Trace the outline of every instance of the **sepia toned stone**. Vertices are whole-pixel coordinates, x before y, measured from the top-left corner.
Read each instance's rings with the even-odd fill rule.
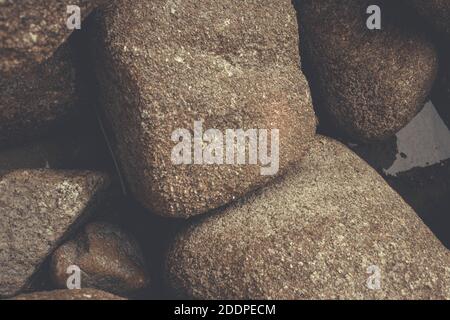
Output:
[[[167,279],[176,292],[184,297],[199,299],[448,299],[450,279],[450,253],[436,238],[398,194],[370,167],[347,148],[339,143],[320,137],[297,169],[276,184],[269,186],[229,207],[198,221],[194,221],[191,226],[179,234],[167,257]]]
[[[28,285],[32,277],[44,261],[68,234],[76,228],[80,222],[91,214],[97,201],[109,184],[109,178],[102,174],[86,171],[21,170],[4,173],[0,177],[0,298],[15,295]]]
[[[403,20],[402,12],[398,12],[392,3],[377,1],[343,0],[305,0],[299,2],[298,14],[304,31],[304,38],[302,50],[306,57],[311,88],[316,102],[315,106],[321,116],[321,121],[325,119],[349,140],[367,142],[387,139],[406,125],[422,108],[436,77],[438,62],[436,49],[422,33]],[[366,26],[370,15],[366,13],[369,5],[379,4],[381,11],[381,30],[371,30]]]
[[[171,158],[173,148],[179,143],[172,141],[173,133],[180,129],[193,133],[195,121],[202,122],[203,129],[232,130],[266,129],[270,131],[279,130],[279,169],[274,174],[282,174],[305,154],[315,130],[316,123],[307,82],[299,69],[298,28],[294,8],[289,0],[269,1],[189,1],[175,2],[138,0],[134,1],[118,1],[104,12],[94,44],[103,99],[104,114],[111,125],[115,150],[131,191],[138,200],[154,213],[171,217],[187,217],[199,214],[228,203],[265,184],[272,179],[273,175],[261,175],[261,164],[186,164],[176,165]]]

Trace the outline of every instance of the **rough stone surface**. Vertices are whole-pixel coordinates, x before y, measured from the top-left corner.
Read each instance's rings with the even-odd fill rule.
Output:
[[[188,217],[225,204],[266,183],[273,177],[261,176],[260,165],[172,165],[171,150],[177,144],[171,140],[172,131],[182,128],[192,131],[194,122],[204,120],[203,129],[215,128],[222,132],[226,129],[280,129],[280,173],[303,156],[314,132],[316,123],[307,82],[299,69],[298,30],[294,9],[289,0],[267,1],[256,0],[196,1],[118,1],[105,12],[100,24],[100,31],[95,40],[97,60],[104,62],[97,70],[102,86],[105,113],[114,133],[115,149],[131,190],[135,197],[149,209],[160,215]]]
[[[37,292],[29,294],[25,294],[15,297],[10,300],[127,300],[123,298],[110,293],[94,289],[82,289],[80,290],[57,290],[46,292]]]
[[[28,70],[9,76],[3,77],[0,73],[0,88],[2,95],[0,102],[0,147],[7,145],[15,144],[44,133],[68,120],[76,114],[78,98],[75,82],[76,74],[69,46],[64,44],[49,60],[39,65],[35,65]]]
[[[447,0],[413,0],[410,2],[414,6],[418,13],[428,21],[435,29],[437,31],[450,35],[450,2]]]
[[[322,117],[328,121],[350,139],[361,141],[383,140],[394,134],[407,124],[422,108],[436,76],[438,62],[436,50],[430,42],[406,20],[402,21],[402,12],[397,12],[392,2],[349,0],[299,0],[299,16],[304,32],[303,50],[305,57],[304,63],[307,68],[313,96],[317,100],[315,105]],[[365,24],[369,16],[366,12],[368,5],[379,4],[382,12],[382,30],[369,30]]]
[[[87,16],[95,6],[105,0],[23,0],[17,1],[5,0],[0,2],[0,48],[1,52],[0,67],[0,75],[10,74],[18,70],[21,72],[35,64],[40,63],[51,57],[58,47],[65,41],[72,31],[67,28],[66,22],[69,17],[67,10],[67,5],[78,5],[81,10],[82,17]]]
[[[168,278],[173,287],[191,298],[316,299],[450,299],[450,254],[422,222],[415,213],[385,182],[375,171],[348,149],[339,143],[320,137],[297,170],[287,175],[278,184],[270,186],[216,214],[201,220],[180,234],[168,255],[167,264]],[[378,265],[381,277],[380,290],[372,290],[367,287],[367,282],[372,273],[367,273],[368,267]]]
[[[3,174],[0,178],[0,297],[11,296],[18,293],[28,285],[33,275],[44,260],[77,225],[91,212],[98,197],[109,184],[109,179],[102,174],[86,171],[21,170]]]
[[[66,288],[67,276],[67,268],[72,265],[77,265],[81,270],[81,287],[84,288],[90,287],[99,289],[125,296],[146,288],[149,283],[143,256],[140,247],[134,238],[127,234],[120,228],[108,223],[100,222],[87,225],[82,232],[77,235],[73,240],[69,241],[56,250],[52,256],[51,267],[51,273],[54,280],[58,287]]]

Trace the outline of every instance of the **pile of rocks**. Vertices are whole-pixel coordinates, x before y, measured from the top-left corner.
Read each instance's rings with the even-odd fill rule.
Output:
[[[450,299],[450,254],[411,208],[373,168],[338,140],[372,143],[392,137],[415,117],[432,93],[444,120],[450,121],[450,71],[447,48],[439,44],[450,36],[450,4],[441,0],[406,1],[407,10],[399,10],[400,3],[377,1],[383,13],[382,30],[369,30],[366,26],[368,0],[297,0],[294,7],[290,0],[168,1],[164,0],[66,1],[5,1],[0,1],[0,297],[19,299],[103,299],[179,297],[202,299],[373,299]],[[215,156],[225,154],[225,149],[214,147],[217,134],[229,130],[258,133],[257,154],[252,161],[250,136],[247,148],[249,160],[220,163]],[[181,157],[195,157],[210,152],[210,161],[174,162],[174,148],[193,132],[194,148]],[[68,5],[80,7],[81,31],[72,32],[66,24]],[[268,163],[261,146],[269,140],[277,168],[272,175],[260,174]],[[195,123],[200,121],[205,128],[199,143]],[[409,22],[420,17],[423,28]],[[241,149],[231,149],[233,158]]]

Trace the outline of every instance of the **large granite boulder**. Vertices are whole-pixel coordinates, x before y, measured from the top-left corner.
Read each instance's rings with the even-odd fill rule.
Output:
[[[413,211],[372,168],[341,144],[324,138],[320,138],[297,170],[280,181],[215,214],[196,222],[179,234],[167,257],[167,278],[171,286],[186,297],[203,299],[450,299],[450,253],[434,236]]]
[[[437,72],[438,62],[436,50],[423,34],[410,25],[403,12],[397,12],[392,1],[344,0],[299,0],[299,19],[304,31],[304,38],[302,50],[304,54],[310,82],[317,109],[321,116],[321,121],[325,120],[349,140],[368,142],[387,139],[401,129],[421,110],[432,86]],[[379,4],[381,11],[381,30],[371,30],[365,25],[370,16],[366,12],[369,6]]]
[[[99,63],[98,74],[103,91],[103,103],[105,114],[112,128],[115,150],[131,191],[138,200],[156,214],[173,217],[187,217],[202,213],[225,204],[268,182],[276,174],[281,174],[304,155],[315,131],[316,122],[307,82],[299,69],[298,28],[294,8],[289,0],[266,1],[256,0],[197,1],[191,0],[175,2],[138,0],[134,1],[118,1],[104,12],[94,42],[96,58]],[[212,145],[212,141],[222,143],[222,138],[216,140],[205,136],[191,156],[190,133],[202,131],[193,128],[197,120],[203,130],[216,129],[216,138],[227,130],[267,129],[269,136],[279,129],[279,161],[274,171],[266,175],[260,158],[253,164],[241,164],[233,157],[229,158],[233,164],[225,164],[225,149],[222,145],[214,149],[215,155],[221,155],[209,164],[194,159],[196,152],[205,153]],[[189,154],[180,165],[172,158],[176,145],[188,142]],[[259,144],[257,153],[265,152],[264,144]],[[276,144],[272,138],[271,148]]]

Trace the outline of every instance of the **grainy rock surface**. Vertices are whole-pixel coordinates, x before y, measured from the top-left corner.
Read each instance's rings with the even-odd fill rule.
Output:
[[[4,77],[0,73],[0,89],[2,94],[0,101],[0,147],[7,145],[15,144],[44,133],[73,117],[77,112],[77,105],[79,101],[75,83],[76,73],[69,46],[64,44],[50,59],[25,71],[21,71],[11,76]]]
[[[404,201],[386,183],[374,170],[343,145],[325,138],[318,138],[317,142],[298,169],[276,183],[216,214],[201,220],[180,234],[167,258],[168,278],[173,287],[191,298],[233,299],[238,298],[267,299],[439,299],[450,298],[450,253],[434,236]],[[373,273],[368,273],[368,268],[374,265],[379,267],[381,281],[379,290],[370,290],[366,284]]]
[[[160,215],[188,217],[225,204],[266,183],[273,177],[261,176],[260,165],[174,165],[171,160],[171,152],[176,143],[170,139],[175,129],[193,130],[194,121],[203,121],[204,130],[214,128],[223,131],[227,129],[280,129],[280,173],[303,156],[314,132],[316,123],[307,82],[299,69],[298,30],[294,9],[289,0],[267,1],[256,0],[246,1],[235,0],[217,1],[147,1],[132,1],[118,1],[105,12],[100,24],[100,31],[95,41],[97,45],[96,56],[101,63],[98,73],[103,89],[104,110],[114,133],[115,149],[132,192],[147,208]]]
[[[393,11],[392,2],[349,0],[299,0],[299,16],[304,32],[304,39],[302,49],[306,57],[305,65],[311,70],[307,73],[311,84],[313,95],[317,101],[316,107],[324,118],[328,119],[331,124],[352,140],[364,141],[383,140],[394,134],[407,124],[422,108],[436,76],[438,62],[435,48],[423,35],[407,22],[402,22],[402,12]],[[368,5],[378,4],[381,8],[382,16],[382,30],[369,30],[365,24],[369,16],[366,12]]]
[[[80,290],[57,290],[45,292],[38,292],[27,294],[23,294],[13,298],[10,300],[126,300],[126,299],[112,294],[110,293],[94,289],[82,289]]]
[[[10,74],[17,71],[21,72],[35,64],[40,63],[51,57],[58,47],[65,41],[72,31],[67,28],[66,22],[69,17],[67,10],[67,5],[78,5],[81,10],[82,17],[87,16],[95,6],[105,0],[22,0],[18,1],[4,0],[0,2],[0,49],[1,53],[0,66],[0,75]]]
[[[109,179],[102,174],[84,171],[23,170],[19,170],[4,174],[0,178],[0,297],[11,296],[18,293],[29,284],[32,276],[37,271],[44,260],[75,227],[92,211],[97,199],[109,184]]]
[[[411,2],[419,14],[425,18],[437,31],[450,35],[450,2],[447,0],[412,0]]]
[[[67,276],[67,268],[72,265],[78,266],[81,270],[81,288],[95,288],[125,296],[146,288],[149,283],[143,256],[139,245],[134,238],[129,235],[120,228],[111,224],[102,222],[88,224],[73,240],[69,241],[57,249],[52,256],[51,265],[51,274],[57,286],[62,288],[66,288]]]

